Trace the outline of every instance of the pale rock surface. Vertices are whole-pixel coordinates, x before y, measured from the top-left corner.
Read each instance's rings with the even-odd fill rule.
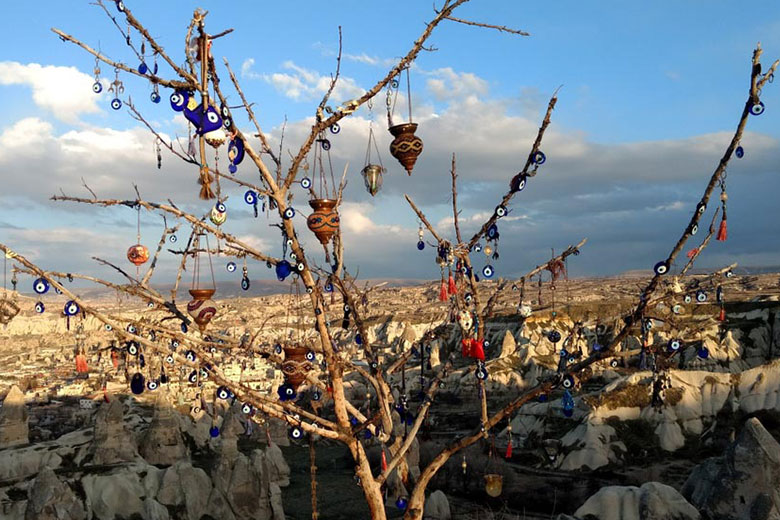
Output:
[[[145,490],[136,473],[125,468],[106,475],[85,475],[81,480],[87,499],[88,507],[98,520],[112,520],[117,517],[129,517],[134,514],[142,514],[144,510],[144,504],[141,498],[145,495]]]
[[[0,449],[10,447],[27,444],[29,443],[28,413],[25,403],[24,395],[17,385],[13,385],[4,399],[2,408],[0,408]]]
[[[110,402],[101,404],[95,417],[94,432],[94,438],[90,450],[93,456],[92,464],[99,465],[111,464],[134,461],[139,457],[134,437],[125,429],[124,420],[124,406],[118,398],[110,398]]]
[[[604,487],[591,497],[574,513],[574,517],[579,519],[590,518],[595,518],[599,520],[699,520],[701,517],[698,511],[689,503],[672,487],[656,482],[647,482],[640,487],[630,486],[612,486]]]
[[[177,506],[184,505],[189,520],[199,519],[206,510],[212,487],[211,481],[206,473],[202,469],[193,467],[189,462],[181,461],[168,468],[163,476],[156,499],[162,504],[168,506]]]
[[[269,472],[269,480],[272,484],[276,484],[280,487],[285,487],[289,485],[290,469],[278,445],[272,442],[265,450],[265,456],[267,461]]]
[[[425,499],[423,520],[451,520],[452,517],[449,503],[445,493],[440,490],[436,490],[427,497],[426,501]]]
[[[43,468],[33,482],[28,494],[28,500],[24,516],[25,520],[82,520],[87,517],[82,504],[68,485],[60,481],[51,468]]]
[[[150,425],[146,432],[140,445],[140,451],[143,458],[149,463],[155,465],[171,465],[181,460],[189,460],[189,452],[181,434],[180,415],[173,409],[161,391],[158,397],[154,410],[154,414]]]
[[[511,331],[507,330],[506,329],[503,339],[500,352],[498,358],[505,358],[512,355],[516,352],[517,348],[517,343]]]

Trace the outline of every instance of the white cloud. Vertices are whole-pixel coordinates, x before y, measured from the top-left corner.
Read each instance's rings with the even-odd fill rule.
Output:
[[[488,82],[472,73],[460,73],[455,71],[449,67],[434,70],[427,73],[430,77],[426,83],[427,88],[437,100],[445,100],[470,96],[484,96],[488,91]]]
[[[18,62],[4,61],[0,63],[0,85],[26,85],[32,88],[33,100],[38,106],[53,113],[55,117],[68,123],[76,123],[80,115],[101,112],[96,102],[99,97],[94,94],[91,88],[94,79],[88,75],[78,71],[75,67],[45,66],[36,63],[22,64]]]
[[[285,96],[296,101],[309,101],[318,99],[325,94],[330,86],[331,80],[331,74],[323,75],[315,71],[301,67],[290,61],[283,62],[282,68],[288,72],[278,72],[267,74],[259,74],[253,70],[255,60],[249,57],[242,65],[241,72],[243,77],[251,79],[263,79]],[[357,85],[354,79],[341,75],[331,96],[332,102],[341,102],[361,96],[366,91]]]

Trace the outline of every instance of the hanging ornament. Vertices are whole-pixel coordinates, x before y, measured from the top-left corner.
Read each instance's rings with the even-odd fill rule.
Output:
[[[418,236],[417,249],[421,251],[425,248],[425,243],[423,239],[424,237],[424,233],[421,221],[418,225]]]
[[[93,70],[94,74],[94,82],[92,86],[92,89],[95,94],[99,94],[103,91],[103,86],[100,80],[100,76],[101,70],[99,66],[99,60],[96,56],[95,62],[95,66]]]
[[[158,170],[161,169],[162,160],[161,151],[161,142],[160,138],[157,138],[155,142],[155,150],[156,154],[157,166]]]
[[[418,125],[412,122],[412,109],[410,85],[409,72],[409,67],[406,68],[407,86],[407,100],[408,106],[409,122],[396,125],[392,125],[392,112],[394,111],[395,99],[392,103],[392,111],[389,98],[390,90],[388,90],[388,121],[390,124],[389,130],[395,139],[391,142],[390,149],[391,155],[397,159],[406,170],[408,175],[411,175],[415,162],[423,150],[423,143],[421,139],[415,135]],[[395,97],[397,100],[398,88],[398,81],[394,80],[391,84],[395,89]]]
[[[327,245],[333,235],[338,231],[340,223],[340,218],[337,209],[338,200],[332,199],[324,199],[321,198],[309,200],[309,204],[314,211],[307,217],[307,226],[315,235],[322,245]]]
[[[724,171],[721,177],[720,182],[721,191],[720,198],[722,206],[722,218],[717,235],[716,240],[721,241],[726,241],[728,236],[727,223],[727,217],[726,213],[727,205],[728,195],[726,191],[725,182],[726,172]]]
[[[228,152],[229,164],[228,169],[231,174],[235,174],[237,171],[237,166],[243,161],[245,153],[245,146],[243,140],[234,135],[232,135],[228,145]]]
[[[124,87],[122,82],[119,78],[119,68],[115,68],[115,81],[110,84],[109,88],[109,92],[113,93],[114,97],[111,102],[111,108],[115,110],[119,110],[122,106],[122,101],[118,98],[124,91]]]
[[[40,294],[44,294],[48,292],[50,288],[49,281],[44,278],[37,278],[33,283],[33,289],[35,293]]]
[[[569,390],[565,388],[562,398],[562,402],[563,412],[564,416],[568,417],[572,417],[574,408],[574,401],[572,396]]]
[[[149,70],[149,69],[144,59],[145,49],[145,41],[142,41],[141,46],[141,61],[138,67],[138,73],[142,75],[146,75]]]
[[[191,316],[202,332],[217,313],[216,305],[211,299],[216,291],[213,269],[207,236],[202,233],[197,233],[193,244],[194,256],[193,279],[189,292],[193,299],[187,305],[187,312]],[[211,284],[201,281],[201,263],[200,236],[206,236],[206,251],[211,277]]]
[[[248,269],[246,263],[246,257],[244,257],[244,265],[242,269],[242,275],[241,286],[242,290],[247,291],[249,290],[250,286],[250,280],[248,276]]]
[[[136,206],[137,216],[137,243],[134,245],[129,247],[126,254],[128,260],[138,268],[150,259],[150,255],[148,248],[140,243],[141,242],[140,225],[140,211],[141,207],[138,203]]]
[[[226,220],[227,216],[226,209],[226,205],[222,202],[217,202],[210,212],[209,218],[212,223],[218,226],[222,225]]]
[[[737,158],[741,158],[740,159],[744,157],[744,149],[740,144],[735,150],[735,154]]]
[[[371,115],[369,126],[369,135],[366,154],[364,167],[361,172],[364,180],[365,187],[372,197],[376,195],[383,183],[383,175],[386,171],[383,166],[373,130],[373,115]],[[372,163],[372,144],[379,164]],[[371,110],[371,104],[368,109]]]
[[[293,392],[293,398],[298,388],[306,379],[308,373],[312,368],[312,362],[315,358],[314,353],[304,346],[287,345],[282,348],[285,354],[285,358],[281,366],[285,382],[282,386],[286,385],[285,392],[289,387]]]

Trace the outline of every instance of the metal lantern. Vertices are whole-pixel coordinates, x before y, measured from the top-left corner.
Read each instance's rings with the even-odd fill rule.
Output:
[[[195,237],[193,244],[193,254],[194,258],[193,279],[189,292],[193,299],[187,305],[187,311],[202,332],[217,313],[216,304],[210,299],[216,293],[216,288],[207,235],[206,238],[206,246],[205,251],[208,257],[208,262],[211,275],[211,283],[201,281],[200,240],[200,236],[206,236],[202,233],[198,233]]]
[[[374,164],[367,164],[361,172],[363,177],[366,189],[374,197],[383,184],[383,174],[385,171],[382,166]]]
[[[497,497],[501,495],[503,486],[503,479],[502,475],[493,473],[484,475],[485,481],[485,489],[488,495],[492,497]]]

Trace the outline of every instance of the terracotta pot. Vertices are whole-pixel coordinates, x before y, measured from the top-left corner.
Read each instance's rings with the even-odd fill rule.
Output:
[[[193,299],[200,300],[206,300],[211,298],[215,293],[215,289],[190,289],[189,292]]]
[[[395,125],[389,128],[390,133],[396,138],[391,142],[390,149],[391,155],[397,159],[407,171],[408,175],[411,175],[413,167],[418,157],[423,150],[423,141],[418,137],[414,135],[418,125],[415,123],[403,123],[405,124]]]
[[[383,184],[383,177],[384,169],[382,166],[374,164],[367,164],[362,171],[365,186],[368,192],[374,197]]]
[[[326,245],[335,232],[339,229],[340,221],[338,213],[336,209],[337,201],[333,199],[313,199],[308,202],[314,211],[307,219],[307,225],[323,245]]]
[[[305,381],[307,374],[311,369],[311,363],[306,359],[306,355],[309,349],[305,347],[295,346],[285,346],[283,349],[285,353],[285,358],[281,366],[285,380],[296,392],[300,384]]]
[[[503,479],[502,475],[498,474],[485,474],[484,477],[486,481],[485,488],[488,495],[492,497],[497,497],[501,495],[502,491],[503,483]]]
[[[143,264],[149,260],[150,254],[148,249],[144,246],[140,244],[137,244],[132,246],[128,249],[126,254],[129,261],[135,265],[139,266]]]

